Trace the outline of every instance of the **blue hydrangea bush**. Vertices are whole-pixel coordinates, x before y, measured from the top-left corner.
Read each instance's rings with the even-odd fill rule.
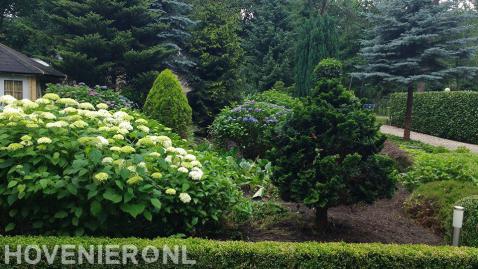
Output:
[[[280,122],[284,121],[287,116],[292,110],[283,106],[265,102],[259,102],[250,100],[239,106],[222,110],[215,120],[210,129],[210,133],[213,139],[214,143],[221,147],[226,149],[237,148],[245,158],[253,158],[263,156],[266,151],[270,148],[273,130]]]

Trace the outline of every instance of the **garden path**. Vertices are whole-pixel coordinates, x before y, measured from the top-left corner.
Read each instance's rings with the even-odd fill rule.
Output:
[[[433,136],[415,132],[411,132],[411,140],[418,141],[431,145],[436,146],[440,146],[444,147],[448,149],[455,150],[460,147],[465,147],[469,149],[472,153],[478,153],[478,145],[471,144],[450,140]],[[399,136],[403,136],[404,129],[392,126],[384,125],[380,127],[380,131],[384,134]]]

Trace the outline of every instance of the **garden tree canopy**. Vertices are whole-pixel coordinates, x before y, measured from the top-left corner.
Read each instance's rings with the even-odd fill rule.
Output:
[[[291,35],[293,29],[290,20],[289,2],[285,0],[260,0],[258,1],[253,1],[246,10],[248,17],[243,19],[244,35],[242,46],[245,52],[242,68],[242,73],[247,87],[246,91],[250,92],[261,91],[271,89],[274,84],[278,81],[282,81],[287,85],[293,84],[292,69],[292,56],[290,43],[292,42]]]
[[[187,137],[187,132],[192,123],[192,110],[188,103],[188,101],[181,87],[181,85],[176,75],[170,70],[165,70],[159,74],[150,91],[146,100],[143,110],[147,115],[165,125],[172,128],[176,133],[180,134],[183,138]]]
[[[441,85],[455,76],[473,76],[478,71],[478,67],[469,67],[458,64],[471,57],[475,54],[476,48],[474,44],[477,40],[475,35],[471,35],[472,24],[466,24],[472,19],[477,19],[476,12],[467,12],[457,7],[455,2],[451,1],[438,2],[430,0],[394,0],[390,1],[381,1],[376,4],[377,13],[369,13],[369,18],[374,26],[367,31],[367,35],[371,39],[363,41],[362,55],[367,63],[361,66],[359,72],[352,75],[361,78],[372,78],[395,84],[407,85],[408,91],[407,110],[405,120],[405,138],[409,140],[414,88],[417,82],[430,82],[436,85]]]
[[[144,98],[158,71],[168,64],[171,56],[177,53],[177,46],[171,45],[171,41],[163,41],[159,34],[165,35],[165,31],[175,31],[160,21],[164,14],[155,9],[151,9],[151,1],[144,0],[120,1],[107,0],[89,1],[85,0],[75,1],[53,0],[53,6],[49,12],[52,23],[58,26],[58,31],[54,33],[58,43],[57,49],[61,60],[55,61],[61,70],[67,73],[71,79],[84,82],[90,85],[111,85],[115,86],[124,82],[133,90],[132,97],[141,102]]]
[[[199,21],[192,33],[191,43],[189,48],[192,55],[198,62],[193,71],[194,76],[190,78],[190,84],[194,90],[188,95],[191,106],[195,108],[193,116],[195,122],[201,127],[205,127],[211,124],[215,115],[219,113],[222,108],[239,99],[240,95],[241,83],[239,79],[239,67],[243,53],[241,46],[241,41],[239,36],[240,26],[240,9],[230,6],[227,2],[213,0],[203,1],[193,1],[194,11],[193,18]]]
[[[11,17],[15,17],[19,15],[22,15],[30,13],[34,8],[37,3],[37,0],[4,0],[0,1],[0,34],[3,33],[3,28],[5,19]]]
[[[297,37],[295,70],[296,92],[296,96],[307,96],[312,88],[314,87],[313,76],[314,69],[321,60],[328,57],[336,57],[338,52],[337,40],[338,36],[336,30],[336,26],[332,17],[326,16],[313,16],[304,22]]]
[[[319,224],[327,224],[327,209],[335,205],[356,203],[360,201],[372,202],[378,198],[391,195],[394,190],[394,180],[392,179],[393,161],[381,155],[376,155],[381,149],[385,140],[384,136],[379,133],[373,114],[363,110],[359,99],[355,97],[353,93],[340,84],[340,79],[327,77],[319,81],[311,96],[306,99],[303,107],[296,108],[291,117],[287,119],[278,132],[277,137],[273,139],[274,147],[269,156],[276,168],[273,179],[274,183],[278,186],[283,199],[298,202],[302,202],[311,207],[315,207],[317,211],[317,220]],[[337,61],[323,61],[315,71],[320,74],[333,74],[337,68]]]
[[[170,68],[184,75],[187,74],[188,71],[195,63],[188,57],[188,53],[185,49],[191,35],[190,32],[191,29],[196,23],[188,17],[192,10],[192,6],[185,1],[177,0],[155,0],[152,4],[152,10],[159,13],[160,17],[159,21],[166,25],[166,30],[159,33],[159,36],[164,43],[176,49],[176,53],[172,54],[170,58],[164,63]]]

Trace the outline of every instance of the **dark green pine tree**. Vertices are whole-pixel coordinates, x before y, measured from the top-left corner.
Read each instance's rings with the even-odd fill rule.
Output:
[[[247,12],[248,17],[243,19],[244,35],[244,39],[242,43],[245,53],[244,57],[245,61],[241,73],[249,92],[261,91],[270,89],[277,81],[282,81],[287,85],[293,84],[291,56],[292,52],[290,47],[292,27],[289,18],[289,13],[288,1],[284,0],[260,0],[253,1],[249,7],[242,12]]]
[[[190,86],[194,90],[188,94],[189,101],[193,108],[193,121],[201,127],[206,127],[211,124],[215,116],[219,113],[221,109],[235,101],[239,100],[240,96],[241,83],[239,75],[239,70],[243,53],[241,46],[241,40],[239,35],[241,14],[240,9],[233,7],[227,2],[212,0],[195,0],[193,4],[194,10],[194,19],[199,21],[192,33],[191,43],[189,49],[194,59],[197,59],[197,64],[193,69],[194,76],[190,76]]]
[[[296,96],[308,96],[310,91],[314,86],[314,69],[322,59],[333,57],[337,57],[338,51],[338,38],[336,26],[334,19],[326,15],[321,16],[317,15],[312,17],[304,22],[299,30],[297,37],[295,70],[296,92]]]
[[[399,84],[408,88],[407,106],[404,126],[405,130],[404,139],[410,139],[413,99],[413,91],[419,84],[423,89],[424,85],[439,86],[446,81],[458,77],[471,77],[476,74],[478,68],[456,64],[475,56],[477,36],[473,32],[474,24],[468,23],[477,18],[476,12],[469,12],[457,7],[455,2],[451,1],[440,2],[436,0],[394,0],[378,2],[376,8],[378,12],[368,15],[374,26],[368,30],[367,35],[370,39],[363,41],[362,55],[367,63],[360,67],[360,71],[351,75],[364,79],[374,79],[379,82],[389,83],[399,88]]]
[[[164,62],[178,50],[161,42],[160,34],[167,30],[167,25],[160,22],[162,14],[151,9],[151,1],[147,0],[80,0],[76,1],[60,0],[54,0],[54,5],[50,12],[50,18],[53,24],[57,25],[58,30],[55,34],[59,45],[57,49],[60,60],[55,62],[57,67],[69,75],[70,79],[93,85],[97,84],[101,85],[116,86],[124,83],[123,87],[131,88],[135,101],[142,101],[150,88],[158,71],[165,67]]]
[[[182,75],[187,76],[191,68],[195,63],[190,58],[186,49],[188,42],[191,37],[190,33],[196,22],[189,18],[192,11],[192,5],[185,1],[177,0],[155,0],[152,5],[152,9],[160,14],[159,21],[165,25],[168,30],[158,34],[162,42],[167,45],[176,50],[176,52],[164,63],[171,69]]]

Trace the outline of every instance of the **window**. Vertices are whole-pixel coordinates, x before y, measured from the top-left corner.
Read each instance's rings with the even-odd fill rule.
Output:
[[[4,94],[6,95],[10,95],[20,100],[23,99],[23,81],[19,80],[4,80]]]

